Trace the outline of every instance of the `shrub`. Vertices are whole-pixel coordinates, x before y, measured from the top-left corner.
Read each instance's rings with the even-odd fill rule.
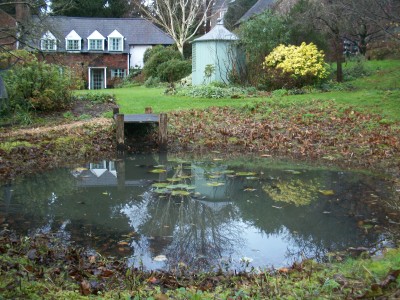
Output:
[[[324,61],[324,53],[318,50],[316,46],[312,43],[309,44],[303,43],[299,46],[288,45],[290,46],[280,45],[277,47],[265,58],[264,67],[267,71],[267,73],[274,69],[279,72],[275,75],[282,76],[288,75],[296,81],[292,83],[296,87],[318,83],[328,78],[329,74],[328,70],[329,66]]]
[[[153,76],[150,77],[145,81],[144,86],[147,87],[159,87],[161,83],[160,79],[157,77],[151,77]]]
[[[157,69],[157,72],[159,77],[161,81],[172,83],[183,78],[187,76],[191,73],[192,67],[190,62],[186,60],[173,59],[159,65]]]
[[[164,48],[164,46],[160,45],[158,45],[147,49],[146,50],[143,57],[143,63],[146,64],[150,57],[156,53],[162,51]]]
[[[159,77],[158,71],[158,67],[163,63],[173,59],[181,60],[181,54],[177,51],[170,48],[162,48],[164,49],[160,49],[151,55],[148,59],[143,68],[143,72],[147,80],[150,77]]]
[[[211,85],[200,85],[198,86],[194,86],[182,88],[177,91],[176,95],[186,96],[194,98],[209,98],[213,99],[226,98],[237,98],[252,95],[257,91],[253,88],[226,87],[219,87]]]
[[[95,103],[114,103],[116,102],[116,98],[115,95],[111,94],[99,93],[87,93],[83,94],[75,96],[74,97],[75,100],[81,100],[90,102]]]
[[[343,76],[345,80],[346,81],[355,80],[353,79],[364,77],[370,75],[370,73],[366,68],[363,59],[355,59],[357,60],[352,60],[350,61],[348,66],[345,66],[344,70],[343,71]]]
[[[74,76],[70,69],[56,65],[38,61],[34,55],[24,51],[19,51],[13,54],[21,58],[6,74],[5,81],[9,97],[9,110],[13,111],[18,110],[30,111],[34,110],[43,111],[52,111],[64,108],[68,106],[72,100],[72,90],[80,86],[82,82],[78,78]]]

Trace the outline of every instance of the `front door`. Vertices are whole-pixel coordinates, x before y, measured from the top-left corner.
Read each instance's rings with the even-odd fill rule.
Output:
[[[94,89],[103,89],[104,87],[104,69],[91,69],[91,88]]]

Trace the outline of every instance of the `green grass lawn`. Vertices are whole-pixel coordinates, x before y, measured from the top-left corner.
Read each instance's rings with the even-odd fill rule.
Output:
[[[354,88],[350,90],[328,92],[324,93],[318,92],[300,95],[287,96],[273,99],[273,101],[283,101],[288,103],[315,99],[332,100],[341,105],[352,106],[362,111],[381,114],[385,118],[392,121],[400,121],[400,60],[386,60],[382,61],[365,61],[364,68],[369,71],[370,75],[368,76],[345,82],[346,85],[350,85]],[[189,109],[194,108],[205,108],[211,106],[232,106],[237,107],[267,98],[215,99],[200,99],[178,96],[169,96],[164,94],[164,88],[148,88],[141,86],[139,87],[111,89],[98,91],[89,91],[92,93],[110,93],[116,96],[121,112],[128,114],[143,113],[146,107],[152,107],[155,113]],[[353,66],[354,62],[344,63],[344,70]]]

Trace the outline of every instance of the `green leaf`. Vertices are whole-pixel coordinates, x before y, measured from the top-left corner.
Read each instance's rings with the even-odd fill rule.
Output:
[[[222,186],[225,185],[224,183],[220,182],[210,182],[206,184],[207,186],[216,187]]]
[[[254,172],[237,172],[236,175],[239,176],[253,176],[258,175]]]
[[[171,195],[174,196],[187,196],[191,194],[191,193],[185,190],[176,190],[172,191]]]
[[[153,173],[164,173],[167,171],[164,169],[154,169],[149,172]]]
[[[168,186],[168,183],[155,183],[151,185],[153,186],[151,187],[160,188],[164,188]]]
[[[319,190],[319,192],[323,195],[327,196],[331,196],[335,194],[333,190]]]

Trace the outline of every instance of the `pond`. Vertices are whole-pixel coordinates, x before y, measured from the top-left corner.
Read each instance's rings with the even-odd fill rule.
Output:
[[[184,160],[163,155],[135,155],[112,161],[102,161],[72,168],[61,168],[19,179],[1,186],[0,197],[0,227],[23,233],[54,233],[65,241],[88,247],[103,254],[127,259],[131,265],[148,269],[172,269],[185,266],[198,270],[223,269],[239,269],[249,267],[282,267],[304,258],[325,259],[329,254],[355,247],[375,247],[388,241],[388,229],[398,222],[397,206],[392,204],[398,193],[385,178],[364,173],[322,169],[294,163],[276,162],[268,158],[243,158],[236,160]]]

